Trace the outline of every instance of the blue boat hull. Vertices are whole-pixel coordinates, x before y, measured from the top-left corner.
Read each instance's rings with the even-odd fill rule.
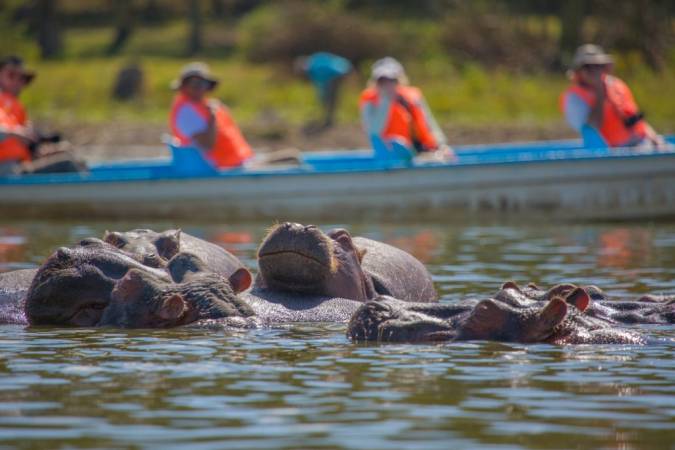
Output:
[[[277,220],[340,220],[347,216],[352,220],[450,220],[491,216],[538,220],[636,220],[675,217],[675,151],[644,153],[628,149],[584,149],[577,140],[485,146],[468,146],[457,149],[458,159],[452,162],[415,162],[375,159],[370,151],[319,152],[304,154],[302,165],[248,170],[203,171],[167,160],[123,162],[94,166],[89,174],[54,174],[0,179],[0,212],[5,217],[27,217],[176,218],[183,217],[228,220],[272,219]]]

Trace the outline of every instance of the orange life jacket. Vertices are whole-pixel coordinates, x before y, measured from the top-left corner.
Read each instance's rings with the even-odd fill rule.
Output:
[[[414,87],[398,85],[396,89],[397,98],[392,101],[387,122],[380,137],[384,140],[390,140],[397,139],[402,140],[405,145],[412,148],[415,142],[419,142],[425,150],[435,149],[439,145],[426,120],[424,112],[420,104],[423,98],[420,90]],[[362,92],[359,104],[362,109],[368,102],[376,105],[379,101],[379,93],[375,87],[369,87]]]
[[[603,107],[603,121],[598,131],[609,145],[613,147],[636,144],[648,136],[649,131],[645,121],[641,119],[639,109],[629,88],[623,81],[607,74],[604,79],[606,90],[606,95]],[[596,101],[595,92],[575,82],[560,96],[560,108],[564,112],[566,95],[573,93],[580,97],[589,107],[593,108]]]
[[[242,165],[244,161],[253,156],[253,152],[226,108],[222,104],[214,110],[215,133],[215,140],[212,148],[207,150],[205,157],[218,168],[235,167]],[[184,135],[177,126],[177,113],[183,105],[190,104],[205,121],[209,120],[210,114],[206,101],[197,103],[190,100],[184,95],[179,93],[174,99],[170,116],[170,127],[173,134],[179,141],[182,146],[189,146],[194,145],[191,136]]]
[[[0,125],[7,130],[13,130],[25,126],[27,122],[27,115],[24,108],[16,97],[9,93],[5,92],[0,92]],[[14,161],[31,161],[31,154],[27,146],[17,138],[12,137],[4,139],[0,138],[0,163]]]

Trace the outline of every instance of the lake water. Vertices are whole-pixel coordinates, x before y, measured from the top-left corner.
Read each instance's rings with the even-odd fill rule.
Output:
[[[225,331],[183,329],[138,331],[0,326],[0,448],[67,448],[256,449],[260,448],[363,449],[542,449],[603,448],[612,449],[675,449],[675,342],[648,346],[573,346],[527,345],[481,342],[438,345],[355,345],[344,337],[345,324],[296,324],[272,329]],[[548,285],[563,281],[596,284],[616,296],[675,292],[675,225],[484,225],[420,226],[324,224],[347,226],[355,233],[388,242],[412,252],[429,266],[444,303],[469,295],[489,295],[508,279]],[[150,223],[64,224],[15,223],[0,225],[0,271],[36,266],[55,248],[110,229],[182,227],[186,231],[226,246],[254,269],[254,252],[267,224],[235,225]],[[674,327],[641,327],[651,336],[674,338]]]

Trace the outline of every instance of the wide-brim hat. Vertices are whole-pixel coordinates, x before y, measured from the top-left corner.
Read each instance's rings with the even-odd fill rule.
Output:
[[[189,64],[188,64],[182,68],[178,78],[172,81],[170,85],[172,89],[176,90],[181,87],[186,79],[194,77],[202,79],[210,83],[210,89],[215,88],[219,82],[218,78],[214,77],[211,73],[208,65],[201,62],[194,62]]]
[[[606,65],[614,63],[612,57],[606,53],[602,47],[592,44],[586,44],[579,47],[575,52],[572,63],[572,69],[576,70],[585,65]]]

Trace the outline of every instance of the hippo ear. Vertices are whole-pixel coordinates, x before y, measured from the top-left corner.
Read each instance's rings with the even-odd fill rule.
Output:
[[[511,289],[518,291],[516,292],[521,292],[521,290],[517,283],[513,281],[508,281],[504,283],[503,284],[501,287],[502,290]]]
[[[527,285],[528,288],[535,290],[542,290],[538,285],[532,282],[529,282]]]
[[[162,233],[155,241],[155,246],[159,256],[165,259],[170,259],[180,251],[180,239],[181,229],[176,230],[168,230]]]
[[[573,284],[567,283],[559,284],[552,287],[547,293],[547,298],[552,299],[550,298],[557,297],[561,297],[565,298],[569,294],[577,288],[577,286]]]
[[[589,305],[590,301],[590,297],[584,289],[579,287],[574,290],[569,294],[564,299],[567,304],[574,305],[577,309],[581,311],[585,311]]]
[[[164,320],[177,320],[182,316],[186,306],[186,303],[182,296],[178,294],[174,294],[162,302],[158,312],[159,317]]]
[[[252,276],[250,272],[245,268],[241,268],[236,271],[229,277],[229,281],[232,288],[235,293],[239,293],[247,289],[251,286],[252,282]]]
[[[551,300],[539,313],[539,317],[541,321],[542,328],[547,329],[552,329],[564,320],[568,311],[567,303],[563,299],[556,297]]]
[[[103,241],[104,241],[116,247],[121,248],[128,243],[126,239],[118,232],[114,231],[112,232],[106,231],[103,237]]]

